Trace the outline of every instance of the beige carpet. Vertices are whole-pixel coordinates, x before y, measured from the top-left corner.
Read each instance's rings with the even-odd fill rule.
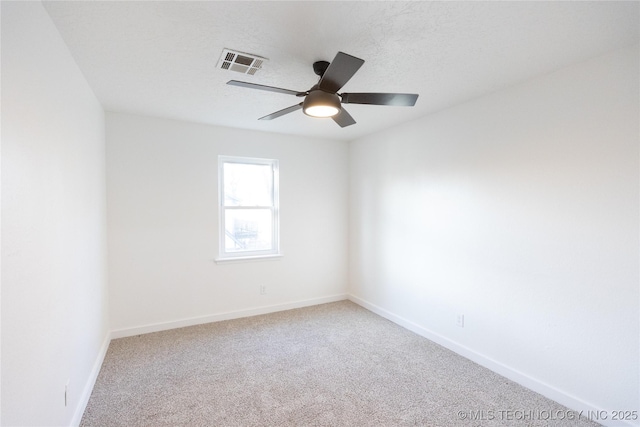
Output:
[[[221,322],[114,340],[110,346],[81,424],[85,426],[461,426],[592,426],[598,425],[579,418],[577,413],[516,384],[448,350],[347,301],[248,318]]]

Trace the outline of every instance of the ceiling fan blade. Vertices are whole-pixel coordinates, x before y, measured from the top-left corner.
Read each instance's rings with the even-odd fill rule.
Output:
[[[263,117],[259,118],[259,120],[271,120],[287,114],[298,110],[302,108],[303,104],[304,103],[300,103],[300,104],[295,105],[273,113]]]
[[[323,75],[318,84],[318,88],[327,92],[335,93],[346,84],[364,63],[365,61],[339,51],[338,53]]]
[[[419,95],[416,94],[384,93],[341,93],[342,103],[349,104],[363,104],[378,105],[401,106],[414,106]]]
[[[356,123],[352,116],[343,108],[341,108],[339,113],[333,116],[332,115],[332,119],[341,127],[344,128],[344,127],[352,125]]]
[[[306,95],[306,92],[301,92],[275,87],[245,82],[238,81],[234,80],[230,80],[227,84],[237,86],[267,91],[273,92],[293,95],[298,96],[302,96]]]

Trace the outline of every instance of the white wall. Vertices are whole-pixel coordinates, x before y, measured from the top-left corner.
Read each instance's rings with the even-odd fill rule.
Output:
[[[556,72],[351,143],[350,292],[362,303],[567,404],[613,410],[638,410],[639,397],[639,153],[638,46]],[[456,314],[465,314],[465,328],[456,327]]]
[[[106,215],[104,113],[40,2],[3,2],[2,7],[2,299],[2,396],[1,423],[6,426],[23,425],[67,425],[77,422],[84,407],[83,392],[89,390],[108,332],[106,274]],[[69,379],[69,403],[64,405],[64,386]]]
[[[219,319],[224,313],[253,314],[268,306],[282,308],[345,297],[347,283],[348,203],[348,143],[224,128],[125,114],[107,113],[107,159],[109,275],[111,325],[118,336]],[[220,154],[279,159],[280,172],[281,246],[284,257],[275,260],[220,264],[213,262],[218,255],[217,162]],[[259,295],[260,284],[267,284],[267,295]]]

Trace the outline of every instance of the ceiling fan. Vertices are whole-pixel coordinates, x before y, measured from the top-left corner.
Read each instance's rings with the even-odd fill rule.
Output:
[[[352,125],[356,123],[350,114],[340,104],[358,104],[404,106],[414,106],[419,94],[389,93],[337,93],[345,85],[366,61],[339,51],[331,63],[324,61],[318,61],[313,64],[314,71],[320,78],[317,84],[306,91],[297,91],[270,86],[232,80],[226,83],[231,85],[304,97],[304,101],[300,103],[260,118],[258,120],[271,120],[292,112],[302,109],[306,115],[314,117],[331,117],[339,126],[344,127]]]

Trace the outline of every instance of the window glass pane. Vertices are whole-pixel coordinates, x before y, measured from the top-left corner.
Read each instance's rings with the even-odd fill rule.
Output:
[[[263,165],[232,163],[224,163],[224,206],[272,206],[273,184],[273,177],[271,165]]]
[[[268,250],[272,250],[272,209],[225,209],[225,251],[230,252]]]

